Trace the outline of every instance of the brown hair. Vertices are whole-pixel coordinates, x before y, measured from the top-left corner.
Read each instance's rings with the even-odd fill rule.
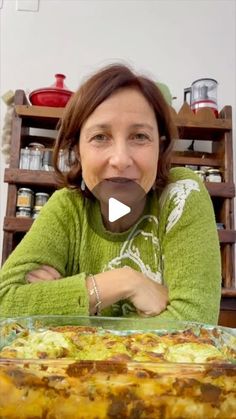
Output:
[[[173,146],[173,139],[177,137],[177,130],[172,120],[169,107],[155,82],[146,77],[137,75],[130,69],[126,66],[121,64],[113,64],[98,71],[92,76],[73,94],[66,107],[59,125],[59,131],[54,150],[54,166],[61,184],[64,186],[81,190],[81,183],[82,177],[81,166],[75,151],[73,161],[69,162],[70,170],[66,173],[62,173],[58,166],[58,159],[60,150],[63,149],[70,155],[70,151],[75,150],[79,140],[81,127],[86,120],[99,105],[116,91],[123,88],[132,87],[137,89],[142,93],[153,109],[155,113],[159,132],[160,140],[159,158],[157,171],[156,184],[157,189],[162,188],[167,184],[171,162],[171,153]],[[86,196],[91,196],[87,191]]]

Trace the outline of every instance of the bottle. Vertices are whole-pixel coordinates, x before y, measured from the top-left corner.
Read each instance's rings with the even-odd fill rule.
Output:
[[[222,182],[222,177],[219,169],[215,169],[211,168],[213,169],[209,169],[206,174],[206,181],[211,182],[215,182],[219,183]]]
[[[43,207],[48,200],[49,198],[49,194],[47,193],[41,192],[37,192],[35,195],[35,207]]]
[[[194,173],[196,173],[203,182],[205,181],[205,171],[201,170],[195,170]]]
[[[54,171],[53,164],[53,154],[52,150],[48,149],[46,149],[43,154],[42,170],[49,171]]]
[[[61,149],[59,151],[58,161],[58,165],[59,169],[61,172],[65,172],[66,168],[65,159],[64,151],[65,150]]]
[[[24,169],[29,170],[30,164],[30,150],[27,146],[26,148],[22,148],[20,152],[20,163],[19,167],[20,169]]]
[[[21,188],[18,190],[17,197],[17,208],[28,208],[31,210],[33,203],[34,195],[32,190],[28,188]]]
[[[35,147],[37,148],[32,148],[30,151],[30,165],[29,169],[32,170],[41,170],[42,166],[42,152],[39,148]]]
[[[16,212],[16,217],[22,217],[31,218],[31,209],[29,208],[23,207],[19,207]]]

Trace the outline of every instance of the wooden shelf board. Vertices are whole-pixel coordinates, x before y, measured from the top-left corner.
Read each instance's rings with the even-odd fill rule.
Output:
[[[16,113],[20,116],[24,117],[31,116],[31,117],[52,118],[60,119],[63,113],[64,108],[56,107],[39,106],[27,105],[16,105],[15,107]]]
[[[31,226],[34,220],[32,218],[20,217],[7,217],[7,215],[4,219],[3,228],[4,231],[11,232],[27,232]]]
[[[219,239],[220,243],[226,243],[230,244],[236,243],[236,231],[234,230],[218,230]]]
[[[195,139],[201,141],[217,141],[221,137],[224,132],[229,131],[232,127],[231,120],[223,120],[219,119],[214,121],[210,124],[207,122],[198,122],[196,121],[192,122],[187,119],[177,118],[176,120],[176,124],[178,128],[179,134],[180,139]]]
[[[221,293],[222,297],[236,297],[236,288],[222,288]]]
[[[4,182],[11,184],[39,185],[46,186],[57,187],[58,183],[54,172],[40,171],[35,171],[19,169],[14,169],[7,168],[5,171]],[[211,196],[229,198],[233,198],[235,195],[235,187],[233,183],[229,183],[223,182],[221,183],[205,182],[206,187],[208,190]]]
[[[42,128],[47,129],[55,129],[59,120],[62,116],[64,108],[49,107],[45,107],[25,105],[16,105],[15,110],[16,114],[24,119],[24,125],[30,127]]]
[[[217,182],[205,182],[205,185],[209,193],[212,197],[216,197],[231,198],[235,197],[235,186],[233,183],[227,182],[215,183]]]
[[[231,129],[232,127],[232,123],[230,119],[223,119],[221,118],[209,120],[198,120],[194,114],[189,117],[184,117],[175,113],[173,117],[179,131],[180,138],[207,140],[217,140],[222,133]],[[24,125],[35,127],[45,127],[45,122],[49,124],[50,127],[55,127],[58,121],[62,116],[64,108],[23,105],[16,105],[15,110],[18,116],[24,118]]]
[[[4,182],[12,184],[23,185],[30,185],[43,186],[54,187],[54,188],[58,186],[58,181],[57,183],[55,172],[40,171],[36,171],[19,169],[13,169],[7,168],[6,170],[5,168]]]
[[[190,117],[183,117],[178,114],[174,115],[174,120],[178,127],[196,128],[199,129],[199,128],[209,130],[213,129],[226,130],[230,130],[232,127],[232,123],[230,119],[216,118],[211,119],[213,120],[199,120],[193,113],[193,117],[189,118]],[[39,116],[44,117],[55,118],[60,119],[65,108],[63,107],[49,107],[45,106],[23,105],[16,105],[15,108],[18,115],[24,117],[29,116],[33,116],[37,117]]]
[[[220,167],[222,163],[220,159],[212,158],[205,158],[192,156],[184,155],[179,155],[176,153],[174,153],[171,160],[172,164],[185,165],[195,165],[199,166],[203,165],[205,166]]]
[[[232,129],[232,121],[229,119],[216,118],[211,120],[212,121],[202,121],[198,120],[195,116],[191,119],[186,117],[185,118],[177,115],[178,116],[174,117],[175,122],[179,128],[192,128],[208,130],[219,130],[223,131]]]
[[[227,106],[220,112],[218,119],[214,114],[213,110],[206,107],[199,109],[195,114],[192,110],[190,106],[187,102],[184,102],[181,108],[178,113],[177,113],[173,107],[170,107],[170,111],[178,128],[182,131],[183,130],[188,135],[195,132],[197,136],[197,134],[201,132],[203,138],[208,135],[213,136],[218,132],[224,132],[228,130],[232,129],[232,118],[228,117]]]

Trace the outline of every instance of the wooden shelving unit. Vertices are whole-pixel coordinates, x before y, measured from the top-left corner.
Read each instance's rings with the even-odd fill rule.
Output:
[[[236,293],[235,270],[235,254],[236,232],[234,228],[234,207],[235,187],[233,179],[232,118],[232,110],[230,106],[224,107],[216,119],[211,109],[202,109],[195,116],[186,102],[178,114],[171,108],[172,113],[179,131],[179,141],[193,139],[199,141],[210,141],[212,145],[212,153],[197,153],[193,151],[175,152],[172,159],[173,166],[191,165],[216,167],[221,169],[224,179],[222,183],[204,182],[212,199],[216,216],[216,221],[223,224],[225,228],[218,231],[222,258],[222,309],[220,319],[221,324],[236,327]],[[48,147],[53,147],[54,138],[49,135],[43,136],[32,134],[30,128],[37,128],[56,131],[58,122],[63,114],[63,108],[55,108],[30,106],[23,91],[17,90],[15,96],[15,113],[13,118],[12,133],[12,148],[10,162],[10,167],[5,170],[4,180],[8,185],[8,194],[6,214],[4,221],[4,236],[2,262],[4,262],[17,243],[33,224],[33,219],[16,217],[16,205],[17,191],[19,187],[29,187],[35,190],[43,190],[54,191],[57,187],[57,180],[54,172],[23,170],[19,168],[20,149],[26,146],[31,142],[39,142]]]
[[[51,187],[56,188],[58,183],[54,172],[41,171],[37,171],[18,169],[14,169],[8,168],[5,170],[4,181],[5,182],[9,184],[33,186],[31,185],[34,185]]]
[[[33,185],[37,184],[39,185],[57,187],[57,180],[54,172],[34,171],[30,170],[16,169],[7,168],[5,171],[4,182],[11,184],[22,185],[20,184],[29,185]],[[235,195],[235,185],[229,182],[219,183],[209,182],[205,182],[205,185],[208,190],[209,194],[213,197],[233,198]]]

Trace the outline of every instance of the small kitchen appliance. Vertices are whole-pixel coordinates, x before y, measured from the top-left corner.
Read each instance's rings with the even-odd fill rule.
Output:
[[[209,78],[204,78],[196,80],[192,83],[190,87],[184,89],[184,101],[186,101],[187,95],[190,94],[190,107],[195,114],[199,109],[204,108],[211,108],[214,113],[216,117],[218,117],[217,94],[217,89],[218,83],[215,79]]]

